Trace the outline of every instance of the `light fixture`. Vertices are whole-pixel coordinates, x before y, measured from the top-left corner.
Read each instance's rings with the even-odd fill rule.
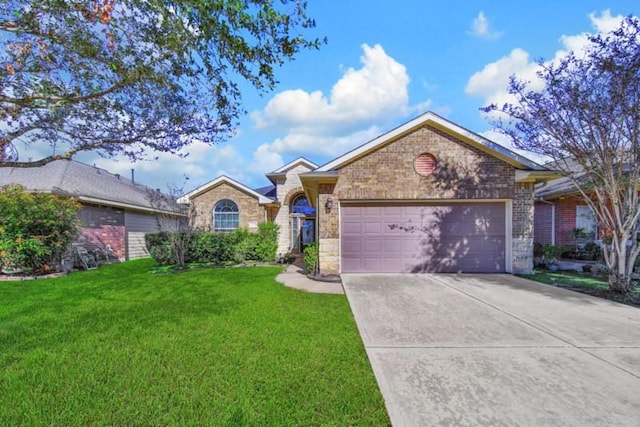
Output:
[[[325,204],[325,208],[327,213],[329,213],[333,207],[333,200],[332,198],[328,198]]]

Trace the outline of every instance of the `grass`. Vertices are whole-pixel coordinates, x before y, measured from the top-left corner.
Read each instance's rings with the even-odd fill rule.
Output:
[[[308,294],[278,285],[273,279],[280,269],[275,267],[206,269],[176,274],[149,274],[154,262],[142,260],[76,273],[63,278],[22,282],[0,282],[0,425],[210,425],[229,426],[252,425],[387,425],[389,421],[345,296]]]
[[[522,277],[542,283],[564,288],[623,303],[636,306],[640,306],[640,287],[634,286],[630,293],[626,295],[610,291],[607,281],[589,274],[583,274],[575,272],[553,272],[540,270],[536,270],[533,275],[523,275]]]

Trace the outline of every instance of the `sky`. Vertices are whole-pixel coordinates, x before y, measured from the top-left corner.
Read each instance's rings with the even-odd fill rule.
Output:
[[[253,188],[270,184],[264,175],[301,156],[321,165],[427,111],[431,111],[503,145],[510,144],[497,134],[479,108],[490,103],[508,101],[507,84],[510,75],[534,80],[537,60],[553,61],[584,45],[587,33],[605,32],[615,28],[622,17],[631,14],[638,15],[640,3],[636,0],[603,1],[589,0],[444,0],[308,0],[308,13],[317,23],[307,37],[327,37],[328,42],[318,50],[305,51],[276,71],[279,83],[274,91],[261,95],[250,89],[243,93],[244,107],[248,113],[242,118],[237,132],[227,142],[214,146],[195,143],[184,150],[185,158],[163,153],[149,153],[155,160],[131,162],[123,159],[104,159],[92,153],[81,154],[76,159],[128,177],[134,168],[137,182],[166,191],[170,188],[189,191],[224,174]]]

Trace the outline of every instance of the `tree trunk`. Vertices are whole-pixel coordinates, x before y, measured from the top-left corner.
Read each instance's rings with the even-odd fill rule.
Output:
[[[623,275],[619,272],[614,273],[610,273],[608,276],[608,282],[610,291],[618,292],[624,294],[629,293],[630,289],[630,275]]]

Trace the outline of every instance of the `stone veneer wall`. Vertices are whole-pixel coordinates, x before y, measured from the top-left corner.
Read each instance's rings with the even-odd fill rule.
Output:
[[[521,183],[516,185],[515,192],[512,204],[512,272],[520,274],[531,274],[533,270],[533,253],[534,231],[534,183]]]
[[[513,199],[513,235],[512,256],[514,273],[529,273],[532,268],[533,216],[533,184],[516,184],[514,167],[431,126],[424,126],[340,169],[338,181],[334,189],[327,186],[321,188],[319,206],[321,210],[327,198],[332,197],[334,201],[334,208],[330,216],[320,216],[320,268],[327,272],[339,271],[339,224],[338,201],[361,200],[422,200],[455,199]],[[418,175],[414,169],[414,159],[424,152],[434,155],[439,162],[433,174],[427,177]]]
[[[333,194],[335,185],[331,184],[320,184],[318,190],[318,207],[319,239],[319,267],[321,272],[338,272],[340,268],[340,251],[339,228],[339,205],[338,201]],[[325,206],[328,198],[333,198],[333,209],[329,212],[326,211]]]
[[[265,208],[259,205],[258,200],[253,196],[248,194],[233,186],[226,183],[223,183],[195,197],[191,201],[191,206],[190,221],[193,227],[199,230],[212,231],[213,213],[213,209],[215,205],[219,200],[226,199],[232,200],[238,205],[239,213],[239,223],[240,227],[245,227],[254,233],[258,228],[249,228],[250,223],[258,223],[265,222]]]
[[[287,171],[282,180],[277,182],[277,199],[281,204],[280,208],[275,216],[274,222],[279,226],[279,236],[277,254],[284,254],[291,251],[291,232],[290,209],[289,204],[296,195],[303,193],[302,185],[298,174],[309,172],[311,169],[303,165],[298,165]]]

